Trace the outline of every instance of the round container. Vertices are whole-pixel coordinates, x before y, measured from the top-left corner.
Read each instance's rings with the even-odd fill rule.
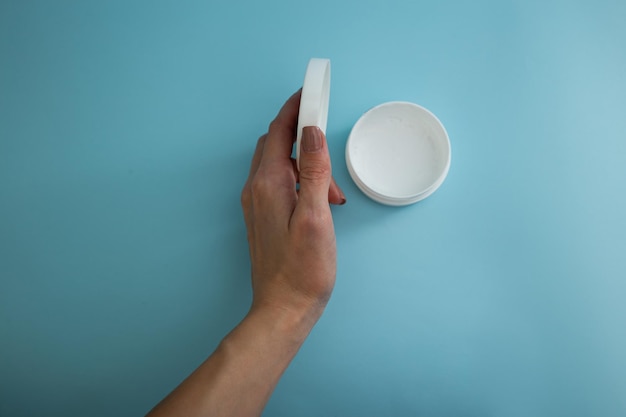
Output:
[[[407,102],[388,102],[375,107],[365,113],[357,122],[350,133],[346,147],[346,161],[349,172],[355,183],[367,196],[380,203],[395,206],[408,205],[419,201],[431,195],[443,183],[449,170],[451,157],[451,147],[447,133],[441,122],[428,110],[416,104]]]

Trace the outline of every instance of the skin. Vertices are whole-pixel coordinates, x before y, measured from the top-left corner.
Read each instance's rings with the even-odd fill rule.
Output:
[[[322,314],[334,287],[336,271],[336,242],[329,203],[344,204],[345,197],[332,178],[330,159],[325,137],[317,127],[305,127],[303,134],[299,174],[290,155],[295,138],[300,97],[299,90],[285,104],[269,127],[268,133],[259,139],[252,161],[249,176],[242,191],[241,200],[247,231],[252,269],[253,301],[248,314],[222,341],[216,350],[184,381],[151,411],[147,416],[259,416],[283,373]]]

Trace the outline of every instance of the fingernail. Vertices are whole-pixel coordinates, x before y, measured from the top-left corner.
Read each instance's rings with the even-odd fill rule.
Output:
[[[322,148],[322,139],[321,132],[319,128],[314,126],[309,126],[303,128],[302,140],[301,147],[304,152],[311,153],[319,152]]]
[[[339,189],[341,200],[339,204],[342,205],[344,205],[347,201],[346,197],[342,190],[340,189]]]

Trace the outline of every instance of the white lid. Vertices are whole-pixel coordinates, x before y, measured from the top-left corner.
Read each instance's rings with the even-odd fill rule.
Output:
[[[346,161],[350,175],[361,190],[375,201],[389,205],[405,205],[414,203],[431,195],[444,181],[449,169],[451,156],[451,148],[447,132],[439,120],[428,110],[416,104],[405,102],[388,102],[375,107],[364,114],[357,122],[350,133],[346,147]]]
[[[302,128],[309,126],[316,126],[320,128],[325,135],[327,124],[328,113],[330,90],[330,60],[317,58],[312,58],[308,64],[302,89],[298,121],[296,141],[296,156],[297,166],[299,170],[300,149],[300,145],[302,134]]]

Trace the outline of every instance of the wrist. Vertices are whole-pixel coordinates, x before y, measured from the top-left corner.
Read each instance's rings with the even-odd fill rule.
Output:
[[[218,351],[224,357],[224,361],[258,363],[255,374],[247,374],[253,381],[257,372],[260,378],[268,378],[276,382],[284,370],[303,344],[321,314],[314,310],[295,310],[280,308],[267,304],[254,304],[243,320],[221,341]]]
[[[244,321],[250,321],[255,323],[260,326],[271,328],[271,332],[275,334],[275,336],[290,339],[294,342],[298,342],[302,343],[306,338],[321,316],[325,306],[318,303],[307,303],[309,302],[296,303],[288,305],[275,303],[254,301]]]

